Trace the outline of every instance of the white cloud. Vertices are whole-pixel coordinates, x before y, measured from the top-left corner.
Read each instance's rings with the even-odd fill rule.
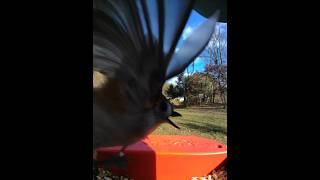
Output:
[[[174,77],[170,79],[165,82],[176,85],[176,82],[178,78],[176,77]]]
[[[188,74],[187,69],[184,73],[184,76],[188,76],[192,74],[190,71]]]

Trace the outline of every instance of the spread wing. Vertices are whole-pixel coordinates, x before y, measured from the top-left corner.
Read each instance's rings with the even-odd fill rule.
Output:
[[[176,47],[193,7],[194,0],[93,0],[93,15],[93,66],[95,70],[105,73],[110,77],[128,81],[134,80],[143,89],[147,92],[161,92],[162,84],[168,79],[182,72],[204,48],[208,42],[214,30],[217,14],[211,17],[194,31],[183,43],[179,49],[179,51],[175,51]]]

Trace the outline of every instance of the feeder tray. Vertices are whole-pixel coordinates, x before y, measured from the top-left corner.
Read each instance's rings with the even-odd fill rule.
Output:
[[[127,147],[124,152],[128,159],[128,169],[119,169],[113,168],[109,170],[116,175],[123,175],[135,180],[154,180],[183,179],[192,179],[192,177],[205,176],[209,174],[213,169],[217,168],[220,164],[226,160],[227,156],[227,146],[214,140],[195,136],[150,135],[148,137],[138,142]],[[103,160],[107,158],[111,155],[117,155],[122,147],[116,146],[118,147],[113,147],[99,148],[97,151],[97,160]]]

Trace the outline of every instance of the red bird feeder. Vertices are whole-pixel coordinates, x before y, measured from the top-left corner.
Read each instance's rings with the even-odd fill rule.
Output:
[[[124,152],[128,158],[128,167],[126,170],[114,169],[110,170],[113,174],[124,175],[136,180],[167,180],[171,179],[184,180],[190,179],[193,177],[206,176],[214,169],[218,167],[221,163],[225,161],[227,157],[227,146],[216,141],[210,139],[193,136],[183,136],[161,135],[151,135],[146,138],[138,142],[127,147]],[[117,155],[122,147],[109,147],[107,148],[101,148],[97,150],[97,160],[103,160],[112,155]]]

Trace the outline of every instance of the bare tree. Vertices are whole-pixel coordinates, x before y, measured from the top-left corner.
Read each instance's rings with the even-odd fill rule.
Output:
[[[218,90],[220,97],[221,101],[225,109],[227,102],[226,103],[227,75],[227,65],[225,59],[226,54],[227,42],[226,40],[222,38],[222,35],[219,27],[216,31],[211,38],[210,42],[209,43],[204,51],[201,55],[200,57],[206,61],[206,66],[205,71],[211,78],[215,80],[216,83],[214,83],[218,86]]]

